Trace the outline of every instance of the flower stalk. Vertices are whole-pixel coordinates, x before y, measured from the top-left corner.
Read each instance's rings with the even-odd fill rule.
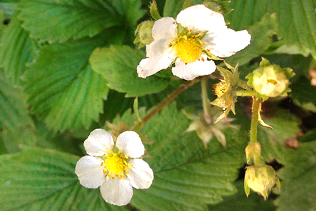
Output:
[[[202,79],[199,77],[191,81],[189,81],[183,84],[176,90],[172,93],[163,101],[153,110],[146,116],[142,119],[142,123],[144,124],[157,113],[170,102],[176,97],[183,91],[187,89],[189,87],[200,81]]]
[[[256,92],[251,90],[235,90],[234,92],[236,96],[240,96],[244,97],[249,96],[254,97],[256,94]]]
[[[202,76],[201,81],[202,98],[202,103],[204,115],[205,122],[208,124],[212,123],[211,122],[210,111],[210,101],[208,97],[207,90],[207,84],[208,76]]]
[[[256,99],[258,98],[253,97],[252,110],[252,116],[250,132],[250,142],[252,143],[256,143],[257,141],[257,130],[259,118],[259,111],[261,103],[261,99]]]

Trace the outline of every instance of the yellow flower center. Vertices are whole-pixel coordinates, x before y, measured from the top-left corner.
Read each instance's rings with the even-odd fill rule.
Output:
[[[190,38],[180,38],[178,42],[176,42],[175,49],[178,57],[184,64],[196,62],[195,61],[200,59],[202,54],[202,46],[198,39]]]
[[[219,97],[223,96],[223,95],[227,90],[228,92],[229,84],[223,80],[222,81],[218,83],[213,85],[214,91],[215,94]]]
[[[125,157],[122,152],[122,151],[115,153],[111,150],[110,149],[110,153],[106,155],[104,155],[102,156],[107,158],[101,163],[101,166],[103,166],[103,172],[107,174],[107,176],[111,178],[112,179],[114,179],[114,177],[118,177],[120,179],[125,177],[125,174],[129,174],[128,170],[131,166],[127,161],[128,157],[129,158],[126,154]]]

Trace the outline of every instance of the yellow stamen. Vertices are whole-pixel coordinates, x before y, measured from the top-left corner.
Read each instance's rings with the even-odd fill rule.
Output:
[[[114,179],[114,177],[118,177],[119,179],[124,178],[124,174],[128,174],[129,172],[126,170],[132,166],[127,162],[127,161],[129,157],[126,155],[124,155],[122,151],[115,153],[111,150],[110,149],[110,153],[105,156],[106,157],[104,161],[102,163],[101,161],[101,166],[103,166],[103,173],[106,173],[107,175],[110,179]]]
[[[200,58],[202,54],[202,48],[201,44],[197,39],[191,38],[186,38],[188,39],[183,38],[179,40],[179,42],[175,45],[177,55],[180,60],[185,64],[194,62]]]

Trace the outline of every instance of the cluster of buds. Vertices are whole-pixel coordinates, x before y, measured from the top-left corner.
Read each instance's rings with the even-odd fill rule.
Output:
[[[280,187],[280,182],[278,177],[277,176],[275,171],[271,166],[262,164],[261,159],[261,148],[260,143],[257,142],[253,143],[249,143],[245,150],[246,154],[247,162],[249,165],[253,160],[253,165],[247,167],[246,170],[244,181],[244,186],[245,192],[247,196],[250,194],[250,189],[254,191],[263,196],[265,200],[267,199],[269,194],[271,190],[276,184],[279,189]]]

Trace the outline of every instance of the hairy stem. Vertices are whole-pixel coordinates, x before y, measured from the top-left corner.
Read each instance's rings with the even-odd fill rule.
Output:
[[[205,122],[208,124],[212,123],[211,122],[210,111],[210,101],[208,97],[207,90],[207,84],[208,76],[202,76],[201,81],[202,98],[202,103],[204,115]]]
[[[252,116],[250,132],[250,142],[252,143],[256,143],[257,141],[257,131],[259,116],[259,111],[261,103],[261,99],[256,99],[258,98],[253,97],[252,110]]]
[[[190,81],[187,82],[183,84],[176,90],[172,93],[163,101],[153,110],[146,116],[143,118],[142,123],[145,123],[158,112],[170,102],[183,91],[189,87],[193,85],[201,80],[200,76],[199,78],[195,78],[194,80]]]
[[[256,92],[251,90],[235,90],[234,93],[238,96],[244,96],[242,97],[248,96],[252,96],[252,97],[256,95]]]
[[[261,99],[256,99],[258,98],[253,97],[252,110],[252,115],[250,133],[250,141],[252,144],[257,142],[257,131],[259,118],[259,114],[261,106]],[[253,159],[255,167],[256,166],[261,165],[261,156],[256,153],[255,152]]]

